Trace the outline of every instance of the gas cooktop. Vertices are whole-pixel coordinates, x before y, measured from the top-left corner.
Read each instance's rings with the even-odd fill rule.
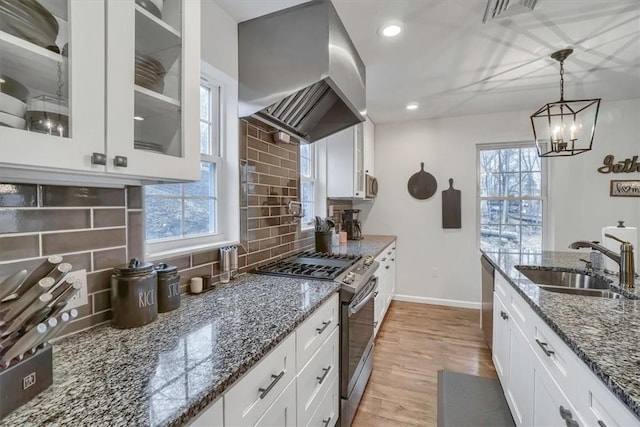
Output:
[[[260,274],[317,279],[322,280],[334,280],[359,260],[362,256],[356,255],[332,254],[308,251],[300,253],[288,258],[271,263],[257,268],[255,272]]]

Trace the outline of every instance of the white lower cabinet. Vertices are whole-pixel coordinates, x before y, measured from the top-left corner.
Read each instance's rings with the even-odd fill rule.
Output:
[[[375,259],[379,264],[376,274],[378,278],[378,288],[374,303],[374,332],[376,336],[382,323],[395,292],[396,281],[395,276],[396,241],[394,241],[383,250]]]
[[[543,320],[533,312],[524,299],[500,274],[496,272],[494,286],[493,351],[492,358],[514,421],[517,426],[572,427],[588,426],[605,427],[640,426],[640,421],[593,373]]]
[[[223,427],[240,427],[251,426],[274,427],[316,425],[324,427],[334,426],[338,416],[339,392],[338,384],[339,356],[339,299],[337,293],[320,307],[278,346],[270,352],[216,401],[199,414],[191,423],[192,426]],[[320,422],[316,422],[316,416],[324,417]]]

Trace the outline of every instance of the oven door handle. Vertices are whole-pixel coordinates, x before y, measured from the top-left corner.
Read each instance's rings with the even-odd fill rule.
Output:
[[[376,289],[377,291],[377,286],[378,278],[374,276],[371,280],[375,282],[374,286],[372,287],[370,291],[358,304],[354,305],[350,305],[348,308],[349,317],[350,317],[360,311],[371,299],[375,297]]]

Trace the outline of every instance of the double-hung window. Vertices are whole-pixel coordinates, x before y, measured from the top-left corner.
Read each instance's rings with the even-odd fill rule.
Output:
[[[200,148],[201,154],[200,181],[182,184],[168,184],[150,185],[145,187],[145,227],[147,244],[158,248],[154,252],[161,252],[171,245],[172,241],[180,240],[182,244],[195,245],[204,243],[221,232],[219,225],[218,189],[220,185],[221,171],[221,104],[220,87],[212,84],[202,83],[200,89]]]
[[[316,214],[315,191],[316,177],[315,173],[316,169],[315,164],[315,146],[311,144],[301,141],[299,146],[300,148],[300,198],[304,212],[304,216],[302,219],[302,227],[307,228],[312,226]]]
[[[525,255],[540,254],[543,249],[543,234],[546,197],[546,184],[544,164],[538,156],[535,144],[500,144],[498,145],[478,145],[478,218],[479,244],[481,249],[487,252],[501,252],[511,254],[520,261],[525,260]]]

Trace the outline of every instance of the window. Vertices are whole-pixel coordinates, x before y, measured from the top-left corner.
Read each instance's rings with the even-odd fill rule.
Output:
[[[520,260],[524,254],[539,254],[543,248],[543,231],[546,194],[546,181],[544,171],[544,164],[538,156],[535,144],[478,146],[478,175],[479,237],[480,249],[489,252],[505,252],[519,256]]]
[[[145,220],[146,240],[149,242],[190,238],[198,236],[209,236],[219,234],[218,207],[218,185],[221,155],[220,132],[220,87],[203,83],[200,88],[200,137],[201,159],[201,181],[191,183],[150,185],[145,187]]]
[[[315,202],[315,146],[311,144],[301,141],[300,144],[300,186],[301,191],[300,198],[304,212],[304,216],[302,219],[302,227],[307,228],[312,226],[316,215]]]

